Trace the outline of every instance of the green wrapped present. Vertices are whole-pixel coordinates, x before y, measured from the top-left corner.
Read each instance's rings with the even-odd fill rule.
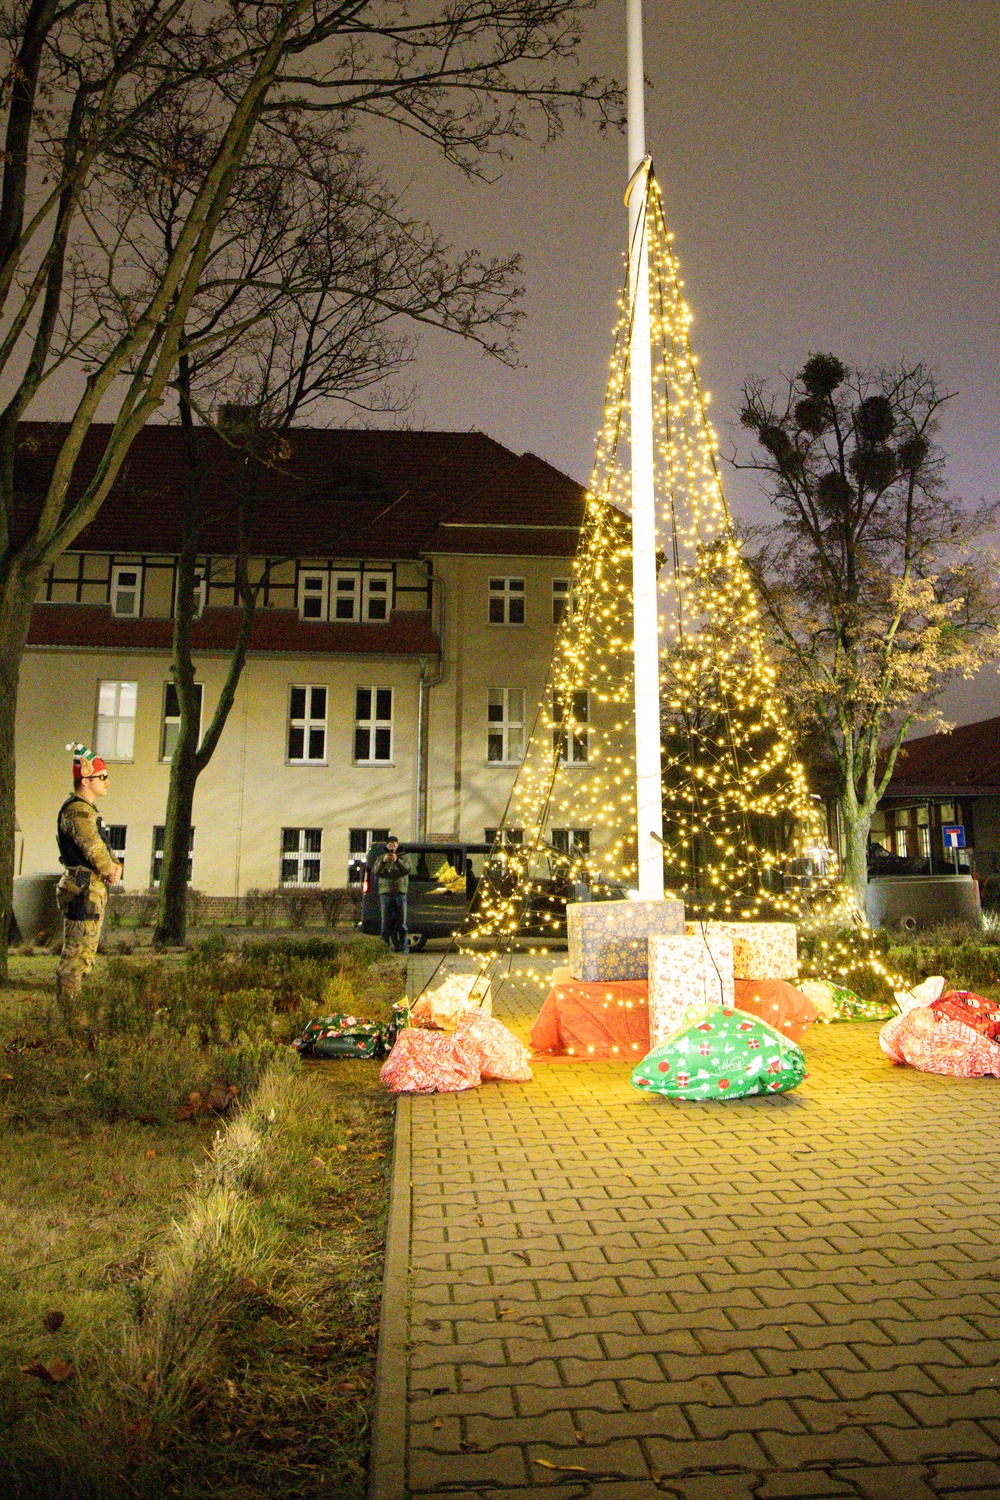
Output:
[[[302,1055],[319,1058],[378,1059],[385,1057],[392,1048],[398,1032],[406,1023],[407,1006],[398,1004],[393,1007],[393,1019],[387,1023],[367,1021],[342,1013],[314,1018],[306,1027],[302,1035],[293,1044]]]
[[[638,1089],[675,1098],[718,1100],[785,1092],[796,1087],[806,1075],[805,1056],[799,1047],[759,1018],[729,1007],[711,1007],[683,1030],[653,1050],[633,1071],[630,1082]]]
[[[830,996],[830,1013],[828,1019],[832,1022],[867,1020],[885,1021],[898,1014],[898,1007],[890,1001],[867,1001],[846,987],[833,981],[823,980],[815,983],[825,986]]]

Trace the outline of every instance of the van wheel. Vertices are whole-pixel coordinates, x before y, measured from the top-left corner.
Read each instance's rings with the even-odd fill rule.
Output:
[[[412,932],[408,934],[408,945],[410,953],[417,953],[421,952],[427,947],[428,937],[425,933],[414,933]]]

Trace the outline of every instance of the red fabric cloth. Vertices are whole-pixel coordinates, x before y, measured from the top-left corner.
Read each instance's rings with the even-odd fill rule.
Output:
[[[756,1016],[796,1043],[800,1042],[811,1025],[817,1020],[819,1012],[806,995],[787,982],[779,979],[735,980],[735,1005],[737,1009]]]
[[[1000,1007],[996,1002],[970,992],[949,990],[932,1003],[930,1009],[939,1017],[945,1017],[969,1026],[982,1036],[993,1042],[1000,1041]]]
[[[532,1028],[530,1040],[533,1051],[569,1054],[583,1058],[604,1058],[618,1056],[635,1060],[642,1058],[649,1050],[648,982],[643,980],[628,981],[568,982],[557,985],[548,995]]]
[[[1000,1045],[982,1035],[971,1026],[929,1007],[916,1008],[887,1022],[880,1035],[884,1051],[897,1062],[905,1062],[922,1071],[957,1077],[1000,1076]]]

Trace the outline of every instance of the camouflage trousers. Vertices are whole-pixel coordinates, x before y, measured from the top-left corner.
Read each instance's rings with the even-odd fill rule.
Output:
[[[73,999],[79,994],[86,977],[93,965],[96,957],[104,916],[103,910],[97,917],[81,920],[64,919],[64,933],[61,957],[56,973],[57,990],[62,998]]]

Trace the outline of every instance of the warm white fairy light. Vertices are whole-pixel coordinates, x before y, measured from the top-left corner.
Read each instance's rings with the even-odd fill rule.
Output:
[[[691,321],[657,183],[650,177],[647,199],[657,525],[666,554],[660,573],[661,689],[665,883],[698,918],[786,918],[803,927],[827,925],[833,917],[852,926],[859,941],[823,941],[825,976],[846,981],[861,962],[893,981],[878,961],[852,899],[842,886],[829,886],[820,900],[786,884],[791,862],[826,840],[790,736],[765,646],[757,600],[740,553],[719,477],[718,448],[688,337]],[[573,574],[546,687],[511,795],[464,950],[477,955],[484,971],[511,964],[514,939],[530,930],[541,938],[509,973],[549,982],[529,963],[561,925],[561,914],[545,908],[551,827],[588,827],[591,847],[560,860],[565,882],[634,884],[636,855],[627,381],[631,308],[623,292],[597,451]],[[507,829],[523,830],[521,844],[504,843]]]

